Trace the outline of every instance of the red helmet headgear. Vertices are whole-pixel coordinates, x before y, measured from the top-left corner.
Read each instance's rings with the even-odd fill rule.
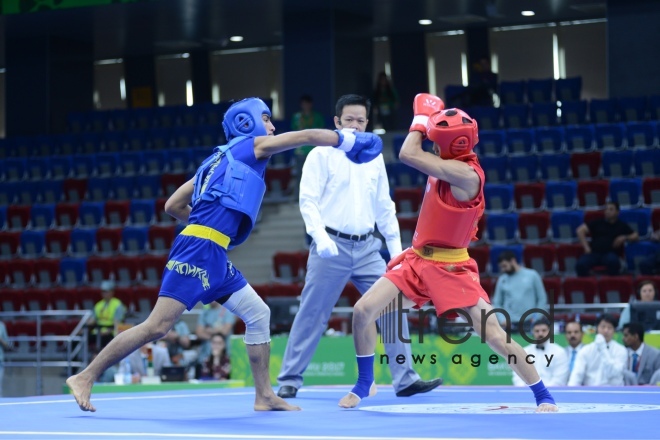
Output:
[[[439,146],[441,159],[451,159],[471,153],[474,147],[478,142],[478,128],[476,120],[472,119],[467,113],[459,109],[452,108],[440,111],[435,113],[430,116],[427,124],[427,137]]]

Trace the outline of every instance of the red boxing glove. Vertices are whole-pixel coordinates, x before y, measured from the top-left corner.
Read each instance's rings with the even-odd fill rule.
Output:
[[[426,136],[426,127],[429,116],[444,109],[445,107],[444,102],[439,97],[426,93],[416,94],[413,105],[414,117],[409,132],[418,131],[422,133],[425,138]]]

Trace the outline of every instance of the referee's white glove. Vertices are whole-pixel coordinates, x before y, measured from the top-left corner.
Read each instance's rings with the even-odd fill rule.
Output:
[[[319,231],[313,235],[313,238],[316,249],[317,254],[322,258],[330,258],[338,256],[338,249],[336,244],[329,236],[325,231]]]

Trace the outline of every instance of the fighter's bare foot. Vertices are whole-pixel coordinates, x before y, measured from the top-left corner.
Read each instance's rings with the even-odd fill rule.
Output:
[[[354,408],[359,404],[362,399],[355,394],[350,391],[347,395],[342,398],[338,404],[341,408]],[[375,383],[373,383],[370,388],[368,397],[374,397],[377,393],[377,388]]]
[[[77,403],[82,411],[96,412],[96,408],[90,403],[91,391],[94,382],[88,381],[79,375],[70,376],[66,381],[67,386],[69,387]]]
[[[548,403],[543,403],[537,407],[536,412],[539,413],[545,413],[558,412],[559,410],[557,405],[555,405]]]
[[[272,396],[262,397],[257,396],[255,400],[254,409],[256,411],[299,411],[302,409],[300,407],[289,404],[284,400],[274,394]]]

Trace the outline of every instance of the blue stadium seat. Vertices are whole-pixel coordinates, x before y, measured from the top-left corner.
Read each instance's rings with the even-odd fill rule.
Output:
[[[580,125],[586,123],[587,109],[587,101],[573,101],[561,102],[560,113],[560,120],[563,125]]]
[[[35,182],[38,189],[39,197],[42,203],[59,203],[63,198],[63,180],[46,180],[39,182]]]
[[[157,125],[154,118],[154,108],[134,108],[130,110],[129,117],[131,128],[143,130],[149,129]]]
[[[649,241],[638,242],[628,243],[625,248],[625,254],[627,267],[629,271],[639,272],[639,263],[644,260],[657,254],[660,250],[660,245]]]
[[[142,152],[125,152],[120,155],[119,170],[120,174],[124,176],[133,176],[142,173],[144,169],[144,160]]]
[[[192,155],[190,150],[186,149],[172,149],[168,151],[168,164],[170,172],[175,173],[181,173],[193,170],[192,161]]]
[[[636,150],[634,154],[634,161],[635,173],[637,177],[651,177],[660,176],[660,149],[649,149],[647,150]]]
[[[557,108],[556,103],[535,103],[531,104],[531,112],[532,124],[533,126],[542,127],[554,126],[557,125]]]
[[[67,124],[71,132],[76,133],[80,133],[86,131],[88,128],[87,117],[87,113],[81,112],[70,112],[67,116]]]
[[[108,132],[104,133],[102,141],[106,152],[114,153],[123,152],[126,150],[126,142],[123,131],[117,131],[113,132]]]
[[[527,101],[531,103],[548,103],[553,101],[553,97],[552,95],[554,79],[552,78],[546,78],[544,79],[529,79],[527,82]]]
[[[501,112],[499,108],[491,107],[471,107],[467,112],[470,116],[476,120],[480,130],[495,130],[499,129],[500,125]]]
[[[613,178],[631,177],[633,170],[633,152],[628,150],[629,151],[605,151],[602,156],[602,162],[603,176],[609,178],[615,177]]]
[[[44,182],[16,182],[15,189],[16,199],[16,203],[23,205],[32,205],[39,202],[41,199],[41,192],[42,186]]]
[[[192,156],[193,168],[196,169],[201,165],[204,160],[213,154],[213,148],[206,146],[197,147],[193,148],[191,152]]]
[[[484,193],[486,204],[486,210],[490,212],[505,212],[512,211],[514,207],[513,200],[513,185],[509,184],[494,184],[486,183],[484,187]]]
[[[654,95],[650,97],[649,98],[649,105],[650,119],[653,120],[660,120],[660,95]]]
[[[34,140],[35,155],[41,157],[46,157],[55,156],[60,154],[57,147],[56,140],[55,136],[44,135],[42,136],[36,136]]]
[[[637,232],[640,238],[644,239],[649,237],[651,232],[651,210],[647,208],[640,208],[638,209],[621,209],[619,216],[620,220],[628,224],[633,230]]]
[[[90,131],[95,132],[101,133],[105,132],[109,130],[111,126],[110,111],[92,111],[87,113],[87,118]]]
[[[398,159],[399,154],[403,144],[407,135],[394,135],[392,138],[393,155],[395,159]],[[480,141],[481,139],[481,132],[479,133],[480,137]]]
[[[508,181],[507,171],[508,167],[508,158],[505,156],[500,156],[496,157],[484,157],[480,158],[480,163],[484,171],[486,177],[486,181],[492,183],[502,183]]]
[[[551,180],[563,180],[568,179],[568,173],[571,168],[571,154],[542,154],[539,158],[539,167],[541,171],[541,179],[546,181]]]
[[[518,244],[516,245],[509,245],[505,246],[499,245],[492,246],[490,249],[490,253],[491,273],[495,274],[499,273],[499,267],[498,258],[501,253],[505,251],[512,251],[516,256],[518,262],[523,262],[523,245]]]
[[[509,164],[509,168],[513,182],[529,182],[537,180],[538,172],[538,158],[534,155],[529,155],[525,156],[516,156],[510,157]]]
[[[82,229],[76,228],[71,231],[71,250],[72,254],[81,255],[85,255],[83,256],[93,254],[96,240],[96,229]]]
[[[79,221],[81,226],[87,228],[98,228],[103,222],[104,217],[105,201],[98,201],[96,202],[83,202],[80,204],[79,215]]]
[[[141,175],[135,177],[135,188],[138,198],[143,199],[154,199],[159,196],[160,188],[160,175]]]
[[[155,215],[155,201],[152,199],[146,199],[142,200],[132,200],[130,204],[130,218],[131,224],[136,225],[146,225],[150,224],[153,220]]]
[[[628,148],[638,148],[645,149],[654,145],[655,131],[654,126],[655,124],[648,122],[631,122],[627,124],[626,131],[626,135]]]
[[[111,178],[100,178],[94,177],[87,180],[88,198],[89,200],[98,202],[107,200],[110,196],[110,192],[111,188],[112,180]]]
[[[86,133],[81,133],[78,137],[78,144],[76,153],[81,154],[95,154],[102,151],[102,146],[103,146],[100,135],[96,133],[84,132]],[[65,154],[71,154],[70,152]]]
[[[152,150],[164,150],[169,149],[172,145],[172,138],[170,128],[156,127],[149,130],[150,145]]]
[[[81,149],[79,137],[77,135],[69,134],[64,134],[55,136],[56,149],[60,155],[75,155],[81,153]]]
[[[577,205],[577,184],[575,181],[559,182],[553,182],[551,181],[546,183],[546,205],[549,210],[568,210],[575,209]]]
[[[507,154],[517,154],[528,155],[534,153],[534,137],[532,129],[511,129],[506,131]]]
[[[126,130],[130,128],[129,117],[129,110],[125,109],[117,109],[115,110],[111,110],[110,112],[111,130],[114,131],[124,132]]]
[[[49,161],[50,173],[52,179],[64,179],[72,176],[71,171],[73,167],[73,162],[71,156],[57,156],[55,157],[51,157]]]
[[[551,213],[551,230],[552,228],[553,241],[558,242],[573,242],[577,240],[576,229],[583,223],[584,213],[581,211],[570,211],[558,212],[556,211]]]
[[[293,167],[295,163],[295,150],[289,150],[272,155],[267,167],[276,168],[286,168]]]
[[[198,127],[196,139],[197,139],[197,145],[209,146],[209,147],[213,148],[224,143],[224,135],[223,131],[220,126],[212,125]]]
[[[576,101],[580,100],[581,96],[582,84],[582,77],[574,77],[570,78],[559,79],[555,80],[555,92],[556,100],[563,103],[567,101]]]
[[[132,151],[143,151],[148,149],[149,145],[148,130],[140,130],[132,129],[125,132],[125,141],[127,150]]]
[[[501,81],[499,85],[499,95],[502,105],[520,104],[524,104],[525,88],[525,81]]]
[[[4,206],[9,205],[15,203],[17,194],[17,188],[14,183],[2,182],[0,180],[0,206]]]
[[[590,123],[595,124],[603,124],[616,122],[616,105],[614,100],[602,99],[592,99],[589,104]]]
[[[563,128],[559,127],[547,127],[543,128],[538,128],[534,129],[534,140],[536,147],[536,151],[540,153],[558,153],[563,150],[564,134]]]
[[[95,172],[96,168],[95,155],[91,154],[84,154],[82,155],[77,155],[73,156],[72,160],[73,168],[73,177],[80,178],[84,178],[92,176]]]
[[[135,184],[137,177],[129,176],[124,176],[122,177],[115,177],[111,179],[112,191],[113,195],[113,199],[118,200],[124,200],[133,199],[135,192]]]
[[[0,204],[0,230],[1,230],[5,229],[7,222],[7,207]]]
[[[387,164],[387,172],[391,187],[418,187],[424,185],[425,181],[425,176],[419,171],[402,163],[395,163]]]
[[[148,241],[148,227],[144,227],[126,226],[122,232],[122,237],[123,253],[128,254],[140,254],[146,252],[146,245]]]
[[[31,214],[31,222],[32,228],[37,229],[49,229],[53,224],[55,217],[55,205],[51,203],[47,204],[36,204],[32,206],[30,216]],[[0,229],[2,229],[1,225]]]
[[[83,283],[86,270],[86,258],[63,258],[60,262],[60,274],[62,285],[70,287],[80,285]]]
[[[646,113],[647,101],[646,97],[635,97],[631,98],[619,98],[617,101],[617,109],[621,119],[628,122],[635,121],[644,121],[646,118]]]
[[[181,125],[181,114],[183,110],[187,108],[187,106],[170,106],[166,107],[161,107],[156,109],[154,115],[157,123],[159,127],[168,128]]]
[[[191,148],[197,146],[196,139],[196,127],[176,127],[171,130],[171,134],[174,141],[175,146],[179,148]]]
[[[107,177],[116,175],[118,173],[120,156],[118,153],[100,153],[96,155],[96,161],[97,175],[101,177]]]
[[[517,105],[508,105],[503,107],[502,114],[505,128],[523,128],[528,126],[528,112],[529,110],[527,104],[519,104]]]
[[[580,152],[591,151],[593,148],[593,141],[595,136],[595,132],[593,126],[586,125],[588,126],[569,126],[565,128],[565,136],[566,148],[568,152]]]
[[[45,231],[30,230],[26,230],[21,233],[20,246],[22,258],[34,258],[43,255],[45,242]]]
[[[165,170],[165,165],[167,162],[167,151],[163,150],[158,150],[156,151],[148,151],[143,153],[143,157],[145,169],[146,174],[162,174]]]
[[[597,124],[595,127],[595,138],[597,147],[599,150],[614,149],[622,149],[624,145],[625,133],[626,133],[624,124],[616,124]]]
[[[643,201],[641,196],[642,194],[642,184],[641,179],[610,179],[610,200],[619,203],[620,207],[624,208],[641,206]]]
[[[505,139],[506,131],[502,130],[495,130],[491,131],[485,130],[483,131],[479,130],[479,141],[475,148],[478,154],[483,155],[491,155],[498,156],[505,153]]]
[[[505,214],[489,214],[487,220],[487,242],[491,243],[504,244],[512,243],[516,241],[518,237],[518,213],[507,213]]]
[[[20,158],[11,158],[3,161],[5,177],[7,181],[15,181],[24,180],[26,176],[26,169],[27,163],[26,159]]]
[[[30,158],[26,165],[27,178],[34,180],[43,180],[49,177],[49,164],[50,158]]]

